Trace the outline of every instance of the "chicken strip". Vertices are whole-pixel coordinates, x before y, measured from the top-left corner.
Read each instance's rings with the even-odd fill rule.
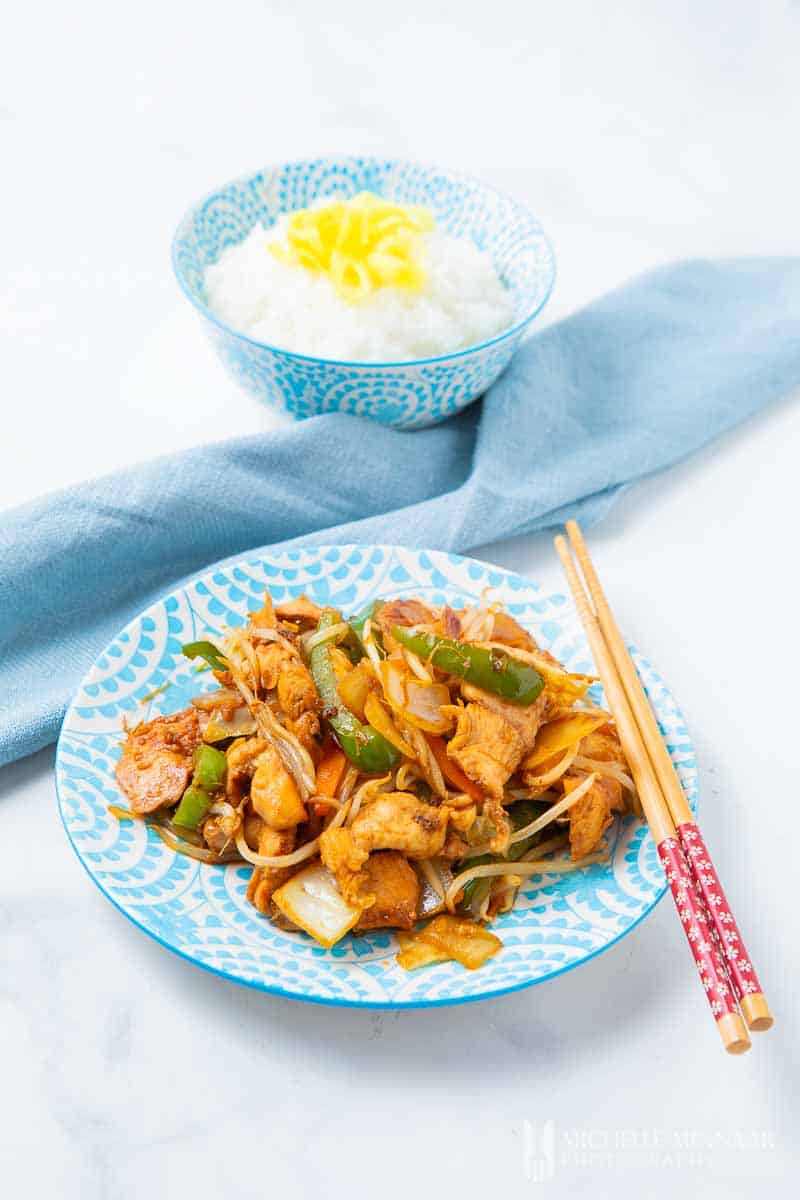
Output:
[[[334,876],[343,899],[354,907],[360,907],[372,902],[373,896],[364,889],[368,879],[362,869],[368,858],[368,852],[355,844],[351,828],[340,828],[325,830],[320,837],[320,854],[322,862]]]
[[[460,689],[468,702],[465,707],[453,706],[449,711],[456,715],[457,723],[456,731],[447,746],[447,754],[464,772],[467,776],[482,787],[486,794],[482,812],[494,824],[496,831],[489,847],[496,852],[505,852],[510,834],[510,826],[502,807],[505,784],[534,743],[539,728],[548,708],[548,700],[543,692],[530,706],[515,705],[466,682]]]
[[[253,809],[270,828],[282,831],[292,829],[307,819],[306,809],[294,780],[287,770],[276,748],[271,744],[267,744],[260,754],[251,784],[250,801]]]
[[[461,628],[461,624],[460,619],[457,613],[446,604],[442,609],[436,627],[438,631],[445,637],[456,639],[460,638]]]
[[[363,911],[356,928],[357,932],[381,928],[413,929],[417,919],[417,908],[421,889],[417,874],[402,854],[389,850],[370,855],[363,869],[366,890],[374,895],[373,903]]]
[[[453,706],[449,709],[457,719],[456,731],[447,745],[447,754],[462,770],[490,796],[502,801],[504,785],[518,764],[523,752],[523,741],[516,729],[502,714],[481,703],[470,702],[465,706]]]
[[[359,849],[367,851],[386,849],[400,850],[411,859],[423,859],[436,856],[444,845],[449,811],[424,802],[407,792],[379,793],[360,811],[350,827],[354,843]]]
[[[381,604],[374,619],[384,634],[390,632],[393,626],[409,626],[429,624],[435,620],[434,613],[420,601],[413,599],[397,599]]]
[[[626,770],[628,766],[614,726],[605,725],[583,738],[580,744],[580,754],[585,757],[604,762],[616,762]]]
[[[536,642],[532,635],[509,614],[503,611],[495,612],[491,635],[491,639],[509,646],[532,651],[536,651],[538,647]]]
[[[226,797],[234,807],[238,806],[248,789],[249,783],[256,771],[261,755],[270,744],[265,738],[255,736],[235,741],[227,750],[227,764]]]
[[[279,705],[286,717],[292,721],[297,721],[304,712],[315,712],[321,705],[310,671],[300,660],[292,657],[285,651],[286,657],[280,669],[277,684],[277,692]]]
[[[139,725],[129,731],[122,755],[116,767],[116,779],[130,802],[132,811],[143,814],[152,812],[160,807],[177,804],[188,785],[193,766],[193,754],[201,739],[201,719],[196,708],[188,708],[180,712],[161,717]]]
[[[273,868],[259,867],[255,868],[248,884],[247,898],[262,915],[269,915],[272,894],[299,870],[303,864],[292,867],[281,867]],[[267,856],[279,856],[290,854],[295,848],[296,832],[294,828],[281,831],[274,830],[264,823],[259,831],[258,842],[258,853]]]
[[[612,812],[622,807],[621,786],[615,779],[599,776],[588,791],[569,810],[569,827],[570,855],[573,860],[579,859],[595,850],[601,841],[604,833],[612,821]],[[565,790],[567,794],[582,783],[586,775],[569,773],[563,780]]]
[[[281,603],[275,606],[275,613],[277,617],[283,620],[303,622],[316,625],[323,611],[320,607],[303,594],[299,597]]]
[[[521,746],[520,759],[533,748],[539,728],[548,715],[549,698],[543,690],[532,705],[518,705],[468,683],[462,683],[460,691],[467,701],[473,701],[482,705],[503,718],[515,731],[520,738]],[[514,768],[519,765],[519,759]]]
[[[259,670],[259,690],[266,692],[276,688],[283,665],[289,653],[283,645],[275,642],[258,642],[255,647],[255,656]]]
[[[388,651],[398,650],[398,646],[391,634],[391,629],[395,626],[429,625],[435,621],[435,614],[417,599],[398,599],[382,604],[377,611],[375,617],[375,622],[381,631],[384,645]]]
[[[321,748],[321,728],[320,719],[317,713],[313,711],[306,711],[299,716],[297,720],[286,720],[286,726],[294,735],[316,763],[320,756]]]

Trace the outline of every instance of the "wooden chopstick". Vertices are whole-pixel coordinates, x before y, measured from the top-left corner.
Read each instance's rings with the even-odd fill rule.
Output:
[[[676,830],[612,656],[591,606],[564,538],[560,535],[553,540],[566,575],[611,711],[616,721],[621,743],[635,782],[646,820],[658,851],[678,914],[725,1048],[728,1052],[736,1054],[746,1051],[751,1044],[744,1022],[739,1012],[722,956],[712,936],[710,920],[704,902],[695,887],[689,866],[676,835]]]
[[[712,920],[741,1009],[750,1029],[757,1032],[768,1030],[773,1023],[773,1018],[703,838],[687,800],[649,702],[608,602],[577,522],[571,520],[566,523],[567,534],[587,585],[599,624],[621,680],[674,823],[678,837]]]

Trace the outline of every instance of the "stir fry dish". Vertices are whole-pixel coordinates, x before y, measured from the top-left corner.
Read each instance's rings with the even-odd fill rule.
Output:
[[[182,652],[213,673],[219,687],[196,696],[187,709],[128,728],[116,778],[131,807],[110,809],[119,818],[147,820],[170,847],[209,864],[252,863],[247,897],[256,910],[281,928],[302,930],[328,948],[350,931],[396,930],[400,946],[397,962],[409,969],[449,959],[476,968],[502,946],[488,927],[497,915],[511,910],[523,882],[607,859],[606,833],[617,813],[640,810],[612,718],[587,698],[594,677],[567,672],[508,612],[487,601],[459,610],[410,598],[377,601],[353,618],[302,597],[276,605],[267,593],[262,608],[220,640],[189,643]]]

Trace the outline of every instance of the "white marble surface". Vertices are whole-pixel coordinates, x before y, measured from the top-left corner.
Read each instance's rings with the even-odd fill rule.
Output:
[[[56,817],[49,750],[0,774],[0,1176],[3,1195],[67,1199],[291,1195],[523,1194],[542,1185],[553,1195],[719,1195],[794,1194],[799,1084],[796,853],[786,827],[796,820],[796,564],[776,559],[798,504],[799,411],[785,404],[672,471],[634,487],[592,539],[624,627],[666,675],[688,717],[700,754],[704,824],[780,1022],[743,1060],[724,1058],[668,903],[621,944],[580,971],[516,996],[450,1010],[375,1015],[292,1004],[224,984],[160,950],[112,911],[79,868]],[[647,266],[684,255],[797,252],[798,3],[519,4],[244,3],[34,3],[8,14],[0,50],[3,246],[0,285],[0,378],[4,407],[0,507],[164,449],[268,427],[272,418],[225,379],[170,278],[168,239],[185,204],[218,181],[267,161],[328,151],[388,152],[469,169],[529,201],[554,236],[561,272],[549,320]],[[525,538],[480,552],[555,586],[560,582],[547,538]],[[555,1176],[540,1185],[532,1136],[553,1121]]]

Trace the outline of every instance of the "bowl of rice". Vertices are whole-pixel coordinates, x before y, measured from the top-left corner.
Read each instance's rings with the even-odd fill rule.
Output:
[[[205,330],[230,373],[257,398],[298,418],[336,411],[366,416],[397,428],[412,429],[437,423],[479,398],[507,366],[524,333],[549,298],[555,277],[554,251],[540,224],[522,205],[483,184],[458,173],[404,162],[369,158],[328,158],[268,167],[220,187],[188,210],[174,236],[173,264],[181,288],[203,319]]]

